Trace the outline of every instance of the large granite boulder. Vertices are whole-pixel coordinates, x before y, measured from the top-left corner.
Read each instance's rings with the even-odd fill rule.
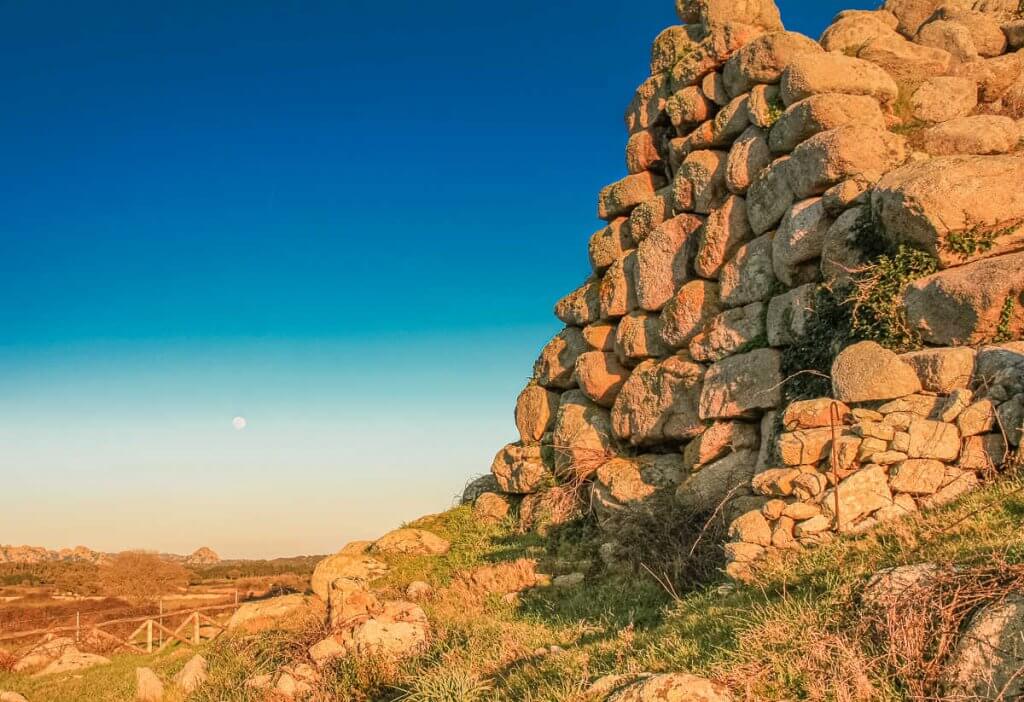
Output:
[[[972,616],[961,634],[959,642],[952,655],[946,675],[945,692],[949,699],[965,699],[990,701],[1019,699],[1024,693],[1024,680],[1019,673],[1024,663],[1024,599],[1019,595],[1012,595],[1005,599],[985,606]]]
[[[796,198],[805,198],[824,193],[828,188],[850,178],[861,176],[873,180],[905,161],[908,155],[906,139],[887,130],[858,125],[844,126],[820,133],[803,142],[794,150],[787,169],[787,174],[792,190]]]
[[[592,502],[599,519],[604,519],[624,509],[634,508],[643,504],[659,493],[675,489],[683,478],[683,457],[678,454],[651,455],[630,458],[620,457],[608,461],[597,470],[592,495]]]
[[[573,476],[583,478],[590,476],[612,451],[612,434],[611,419],[608,411],[590,400],[579,389],[563,393],[557,416],[553,436],[555,472],[564,477]]]
[[[548,431],[552,428],[559,401],[559,394],[531,382],[520,394],[517,400],[515,411],[515,421],[521,440],[525,443],[532,443],[539,442]]]
[[[576,361],[579,355],[589,349],[580,329],[573,327],[566,327],[543,348],[534,366],[534,377],[541,386],[559,389],[565,389],[572,388],[575,384],[573,376]]]
[[[871,96],[883,104],[891,104],[896,100],[899,90],[893,78],[883,69],[871,62],[837,53],[798,55],[786,68],[781,77],[781,97],[787,107],[814,94],[831,93]]]
[[[591,400],[604,407],[611,408],[622,386],[630,374],[630,370],[621,364],[615,354],[598,351],[588,351],[579,357],[576,364],[575,377],[580,388]]]
[[[832,381],[834,394],[837,399],[844,402],[863,402],[898,398],[922,391],[921,383],[915,370],[894,353],[874,342],[866,341],[846,347],[836,358],[832,367]]]
[[[255,633],[271,629],[301,629],[315,622],[322,622],[326,616],[326,602],[328,598],[327,585],[319,585],[323,580],[323,571],[315,583],[315,589],[323,593],[323,597],[310,597],[300,594],[287,595],[243,604],[232,615],[227,625],[229,631],[237,630],[247,633]]]
[[[497,481],[498,485],[503,492],[514,494],[527,494],[537,491],[547,480],[550,474],[542,459],[542,449],[540,445],[515,443],[507,445],[498,451],[492,463],[491,470]]]
[[[1021,272],[1024,265],[1024,252],[979,260],[964,266],[944,270],[916,281],[909,285],[904,295],[904,306],[910,327],[918,332],[927,343],[938,345],[968,345],[989,340],[1002,333],[1018,339],[1024,332],[1024,276]]]
[[[755,85],[779,83],[784,68],[797,56],[806,55],[820,55],[825,52],[818,43],[800,33],[780,31],[766,34],[754,40],[739,50],[727,61],[723,69],[723,80],[726,91],[732,97],[739,96],[750,91]]]
[[[705,375],[699,406],[701,419],[741,418],[759,415],[761,411],[778,407],[782,399],[782,388],[781,353],[773,349],[762,348],[727,358],[712,365]]]
[[[613,407],[611,417],[614,435],[635,445],[650,445],[673,441],[682,441],[698,435],[704,428],[696,409],[704,373],[703,367],[681,356],[674,356],[662,361],[647,361],[637,367],[623,386]]]
[[[1024,247],[1024,190],[1016,185],[1024,181],[1024,159],[1016,156],[948,156],[910,163],[887,174],[878,182],[872,196],[875,217],[891,240],[897,243],[906,242],[935,255],[943,266],[957,266],[974,259]]]
[[[369,582],[387,573],[389,567],[384,563],[365,554],[348,552],[344,550],[326,558],[319,562],[314,570],[311,580],[311,587],[314,593],[324,602],[328,602],[331,582],[339,578],[354,578]],[[282,606],[288,605],[290,601],[279,598]]]

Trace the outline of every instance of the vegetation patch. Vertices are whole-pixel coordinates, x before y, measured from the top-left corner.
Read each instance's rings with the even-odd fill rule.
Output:
[[[883,254],[871,265],[856,275],[848,301],[851,315],[851,336],[857,340],[873,340],[895,352],[903,352],[921,348],[920,336],[907,325],[902,304],[902,296],[909,283],[938,271],[938,261],[929,253],[901,244],[893,254]]]
[[[449,580],[452,571],[526,556],[537,559],[546,573],[592,561],[582,586],[535,588],[510,601],[497,596],[467,600],[442,587],[424,605],[432,624],[431,646],[416,658],[397,663],[373,658],[339,661],[325,668],[314,699],[391,702],[403,700],[517,702],[585,702],[589,683],[604,675],[687,671],[726,683],[737,699],[880,702],[936,699],[930,681],[939,649],[936,636],[949,635],[945,648],[955,645],[963,618],[1016,583],[1024,563],[1024,535],[1019,527],[1024,510],[1024,482],[1014,477],[981,489],[944,508],[910,515],[859,537],[842,537],[812,550],[782,553],[759,569],[752,584],[728,584],[719,576],[672,597],[645,568],[603,569],[595,552],[606,536],[588,519],[557,527],[546,536],[517,533],[514,523],[488,526],[473,522],[470,508],[462,507],[420,522],[452,541],[452,553],[426,562],[417,557],[387,556],[392,567],[383,596],[396,596],[411,579],[429,580],[436,587]],[[191,702],[262,702],[264,694],[243,685],[251,676],[309,660],[306,647],[324,633],[318,626],[308,630],[232,636],[204,645],[200,652],[210,661],[210,682],[187,699]],[[0,671],[0,689],[16,689],[31,700],[121,702],[133,699],[135,666],[149,666],[168,681],[193,652],[174,648],[153,656],[117,656],[112,664],[72,674],[33,679]],[[886,617],[868,616],[862,600],[869,577],[883,568],[923,563],[957,566],[955,578],[940,580],[919,603],[929,605],[919,616],[900,615],[907,626],[892,628]],[[656,572],[658,550],[628,557]],[[662,539],[659,525],[636,528],[643,539]],[[635,550],[638,540],[622,535]]]
[[[839,351],[854,340],[851,307],[843,293],[836,294],[826,286],[820,286],[816,292],[813,311],[806,324],[804,334],[799,342],[784,348],[782,352],[782,368],[785,381],[783,389],[787,403],[799,400],[829,396],[831,392],[831,366]]]
[[[1003,343],[1013,340],[1013,335],[1011,325],[1015,308],[1017,303],[1012,295],[1006,299],[1002,308],[994,339],[994,343]]]

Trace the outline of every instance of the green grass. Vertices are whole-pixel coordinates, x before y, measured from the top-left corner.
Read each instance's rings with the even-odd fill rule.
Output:
[[[409,581],[422,578],[443,589],[459,570],[521,557],[538,558],[543,572],[555,573],[591,562],[586,584],[573,589],[536,588],[510,603],[494,596],[473,603],[449,597],[445,589],[425,605],[433,626],[431,646],[423,655],[398,665],[378,660],[340,662],[325,672],[321,699],[447,701],[583,702],[583,692],[597,677],[612,673],[687,671],[716,678],[732,687],[738,698],[810,700],[909,700],[907,683],[885,665],[880,642],[863,634],[856,601],[869,575],[885,567],[929,561],[974,565],[1000,560],[1024,563],[1024,482],[1008,479],[985,488],[944,509],[914,515],[857,538],[847,538],[767,564],[753,584],[737,586],[722,579],[672,598],[648,574],[606,572],[595,553],[601,539],[593,526],[579,522],[553,531],[548,537],[516,534],[511,524],[488,526],[477,524],[466,507],[413,523],[448,538],[454,546],[446,558],[390,558],[392,571],[380,584],[388,596],[397,596]],[[254,672],[270,672],[288,661],[300,659],[318,631],[228,638],[206,646],[212,669],[212,683],[189,699],[197,702],[257,700],[241,685]],[[19,689],[33,702],[83,700],[130,700],[135,665],[149,665],[168,677],[186,660],[184,655],[153,658],[126,657],[76,678],[37,680],[0,674],[0,689]],[[554,644],[565,651],[540,654]]]
[[[113,655],[111,664],[96,667],[75,673],[46,676],[37,678],[0,672],[0,690],[20,692],[31,702],[123,702],[135,699],[135,668],[140,667],[151,667],[167,680],[179,671],[191,656],[193,652],[180,649],[170,649],[163,653],[149,656],[139,655]],[[175,702],[177,698],[169,695],[167,702]]]

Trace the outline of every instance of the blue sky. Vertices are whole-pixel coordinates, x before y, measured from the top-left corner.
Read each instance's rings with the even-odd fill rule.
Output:
[[[587,275],[586,239],[599,226],[594,213],[597,189],[623,175],[623,110],[646,73],[650,42],[660,29],[676,22],[672,1],[521,0],[513,3],[332,2],[98,2],[0,3],[0,59],[4,63],[0,232],[0,542],[185,551],[206,543],[228,556],[264,556],[333,551],[350,539],[373,536],[406,519],[446,508],[468,476],[486,471],[495,450],[515,436],[511,408],[540,347],[558,328],[551,305]],[[844,2],[779,2],[788,28],[817,36]],[[237,414],[251,422],[244,432],[230,427]]]

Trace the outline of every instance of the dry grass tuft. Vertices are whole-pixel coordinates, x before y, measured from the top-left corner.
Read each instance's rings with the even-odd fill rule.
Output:
[[[896,681],[905,689],[908,699],[921,702],[940,698],[942,676],[949,657],[958,642],[963,625],[970,615],[986,605],[1000,601],[1013,593],[1024,591],[1024,565],[999,560],[977,567],[936,569],[884,602],[882,606],[866,606],[859,609],[859,628],[861,634],[877,642],[885,663]]]

